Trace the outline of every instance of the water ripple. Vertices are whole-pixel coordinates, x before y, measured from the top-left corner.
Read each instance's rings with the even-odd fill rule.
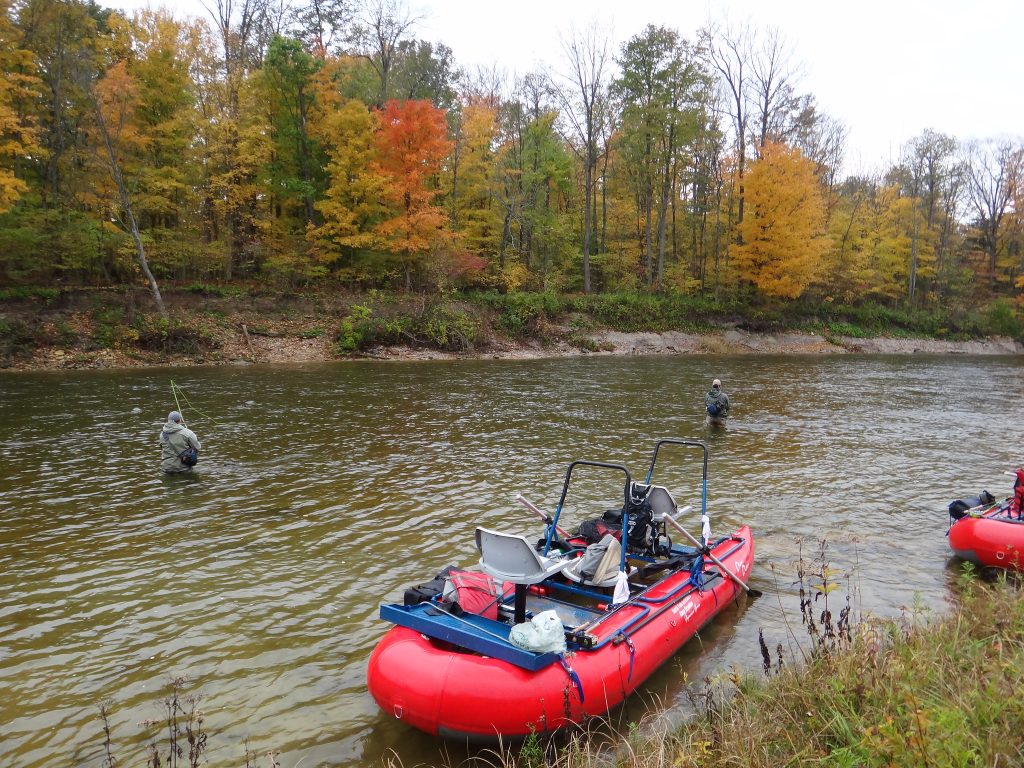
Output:
[[[406,764],[437,763],[444,748],[378,712],[365,690],[365,660],[383,631],[377,607],[450,564],[467,565],[477,560],[471,537],[478,524],[536,535],[537,521],[513,500],[517,492],[552,510],[570,459],[620,460],[642,478],[655,438],[673,436],[707,439],[710,447],[709,506],[717,532],[747,522],[754,527],[759,558],[751,582],[765,591],[779,588],[795,610],[794,564],[827,538],[835,566],[858,575],[864,610],[891,616],[918,598],[940,611],[949,597],[950,570],[943,509],[956,495],[1010,489],[1002,471],[1021,458],[1024,366],[1014,358],[868,357],[708,357],[309,366],[0,376],[0,447],[6,459],[0,482],[0,715],[8,763],[32,768],[62,763],[95,765],[102,759],[96,704],[114,698],[114,734],[130,763],[142,748],[136,723],[160,716],[161,687],[171,678],[187,674],[204,697],[213,765],[238,765],[244,740],[257,750],[281,749],[283,764],[354,766],[376,763],[392,747]],[[674,708],[686,709],[680,670],[694,679],[725,665],[758,666],[757,631],[784,639],[785,623],[774,598],[736,606],[645,686]],[[203,413],[184,411],[204,442],[202,461],[194,476],[165,478],[158,471],[157,432],[173,403],[168,382],[172,374]],[[656,481],[671,486],[681,504],[700,505],[701,489],[693,456],[660,457]],[[732,423],[725,432],[708,432],[701,422],[702,393],[713,376],[723,379],[734,403]],[[616,492],[583,473],[574,485],[566,520],[616,502]]]

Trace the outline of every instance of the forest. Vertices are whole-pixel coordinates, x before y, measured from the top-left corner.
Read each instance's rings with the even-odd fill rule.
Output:
[[[843,175],[848,127],[819,109],[814,94],[801,90],[800,64],[783,30],[709,23],[692,40],[655,23],[617,47],[596,23],[564,32],[550,68],[510,76],[500,68],[462,69],[446,45],[417,38],[419,17],[401,0],[209,0],[206,18],[177,16],[165,8],[125,14],[82,0],[3,0],[0,36],[0,287],[147,285],[162,310],[159,287],[243,282],[276,290],[519,291],[596,294],[630,292],[693,295],[740,303],[805,301],[928,311],[951,306],[995,307],[1019,317],[1024,295],[1024,145],[1006,137],[966,142],[923,126],[890,166],[870,176]]]

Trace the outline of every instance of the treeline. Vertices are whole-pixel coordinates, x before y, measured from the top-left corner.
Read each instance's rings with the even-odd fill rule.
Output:
[[[131,17],[79,0],[0,0],[0,283],[7,285],[104,285],[136,282],[144,274],[159,301],[159,282],[251,281],[287,287],[315,285],[436,291],[457,287],[543,291],[669,291],[735,301],[808,298],[818,302],[874,302],[895,308],[934,309],[960,302],[1016,310],[1024,289],[1024,150],[1018,140],[970,143],[926,129],[903,149],[899,161],[875,177],[840,177],[847,130],[800,90],[799,66],[780,31],[709,25],[690,41],[668,27],[650,26],[615,50],[597,26],[565,34],[556,67],[510,79],[498,71],[460,70],[449,47],[416,38],[417,19],[401,0],[212,1],[210,19],[178,19],[166,10],[139,11]]]

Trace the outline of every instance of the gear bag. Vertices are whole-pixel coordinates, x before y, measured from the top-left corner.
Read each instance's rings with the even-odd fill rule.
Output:
[[[501,585],[492,577],[487,574],[477,571],[451,570],[448,575],[444,585],[441,600],[455,616],[463,613],[479,615],[492,619],[497,619],[499,602],[502,596]]]

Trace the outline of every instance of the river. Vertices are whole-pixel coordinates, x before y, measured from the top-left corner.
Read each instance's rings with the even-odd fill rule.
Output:
[[[385,628],[377,607],[450,564],[473,564],[476,525],[533,534],[537,522],[513,500],[517,491],[552,511],[569,461],[583,458],[624,462],[641,478],[658,437],[706,439],[710,450],[708,501],[715,532],[751,524],[758,553],[750,584],[765,596],[740,600],[654,676],[626,706],[623,719],[636,722],[654,705],[681,714],[688,707],[685,682],[731,668],[760,669],[757,636],[791,645],[786,622],[800,624],[794,581],[799,540],[808,560],[823,539],[858,613],[893,617],[906,608],[942,613],[959,573],[945,540],[948,501],[987,489],[1002,498],[1012,483],[1002,472],[1024,459],[1024,359],[1017,356],[762,356],[601,357],[526,361],[390,362],[0,374],[0,448],[0,762],[10,766],[101,765],[104,744],[96,705],[111,699],[114,751],[123,766],[144,763],[141,721],[159,717],[167,680],[186,675],[204,710],[211,766],[243,766],[245,742],[257,754],[277,750],[281,766],[379,766],[392,749],[404,765],[439,764],[459,750],[411,730],[379,711],[365,689],[365,660]],[[171,380],[183,389],[182,411],[204,447],[195,476],[165,478],[158,471],[160,425],[174,405]],[[659,478],[682,503],[700,504],[698,453],[659,457]],[[728,429],[711,431],[702,422],[702,393],[717,376],[734,403]]]

